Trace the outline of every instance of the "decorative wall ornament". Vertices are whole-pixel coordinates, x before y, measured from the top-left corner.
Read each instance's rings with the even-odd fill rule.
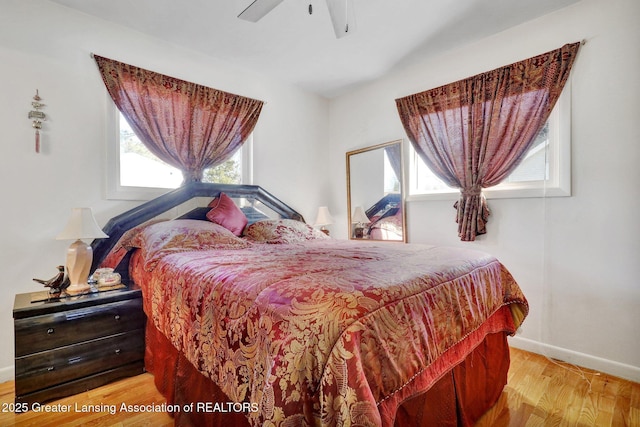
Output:
[[[46,105],[40,102],[42,99],[39,95],[37,88],[36,93],[31,103],[33,109],[28,113],[28,117],[32,122],[32,126],[35,130],[35,149],[36,153],[40,153],[40,130],[42,127],[42,122],[46,120],[46,116],[44,112],[39,111]]]

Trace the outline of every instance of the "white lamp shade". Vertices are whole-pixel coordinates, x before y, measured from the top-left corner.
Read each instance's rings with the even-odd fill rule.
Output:
[[[333,224],[333,219],[329,211],[328,207],[324,206],[320,207],[319,207],[316,219],[314,223],[314,225],[318,226],[319,225],[326,225]]]
[[[365,224],[370,222],[370,220],[365,213],[362,207],[360,206],[359,206],[355,208],[352,220],[353,223],[361,223]]]
[[[72,210],[71,217],[65,227],[56,238],[58,240],[93,239],[91,238],[107,238],[107,236],[98,225],[90,208],[73,208]]]

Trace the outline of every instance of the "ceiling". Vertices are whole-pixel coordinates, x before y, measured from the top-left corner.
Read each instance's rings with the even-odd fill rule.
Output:
[[[355,87],[415,61],[480,39],[574,3],[580,0],[354,0],[356,28],[349,36],[336,39],[325,0],[285,0],[256,24],[236,17],[252,0],[86,0],[51,0],[57,3],[145,33],[174,44],[184,46],[238,66],[249,68],[329,98],[337,96]],[[313,15],[307,13],[310,2],[313,6]]]

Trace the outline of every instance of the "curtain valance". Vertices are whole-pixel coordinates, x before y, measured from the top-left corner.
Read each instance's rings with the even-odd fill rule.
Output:
[[[463,105],[470,105],[480,102],[486,102],[502,98],[540,90],[544,91],[557,98],[560,94],[570,70],[571,65],[580,43],[566,45],[562,48],[468,78],[419,93],[410,96],[418,96],[430,104],[433,111],[441,111]]]
[[[182,170],[185,182],[200,181],[204,170],[222,163],[230,158],[243,143],[254,129],[263,106],[263,102],[189,82],[106,58],[94,55],[97,64],[108,92],[136,134],[151,152],[167,163]]]
[[[464,241],[474,240],[477,235],[486,233],[486,222],[490,213],[481,189],[496,185],[506,178],[518,165],[525,156],[550,114],[565,84],[580,44],[572,43],[550,52],[462,80],[395,100],[404,129],[416,151],[431,170],[448,185],[461,190],[460,200],[456,203],[459,238]]]

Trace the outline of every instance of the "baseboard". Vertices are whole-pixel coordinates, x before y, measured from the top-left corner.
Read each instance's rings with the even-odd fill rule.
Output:
[[[8,366],[10,367],[0,368],[0,383],[1,383],[14,380],[15,374],[14,366]]]
[[[625,364],[579,352],[543,343],[518,336],[509,338],[509,344],[514,347],[560,360],[576,365],[632,381],[640,383],[640,367]]]

